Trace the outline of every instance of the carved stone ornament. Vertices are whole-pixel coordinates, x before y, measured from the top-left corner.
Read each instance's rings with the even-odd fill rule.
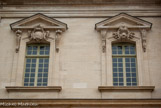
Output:
[[[37,41],[35,42],[47,41],[48,37],[49,39],[50,32],[49,31],[45,31],[43,27],[40,25],[39,25],[35,27],[33,31],[28,31],[29,35],[28,38],[29,36],[30,41]]]
[[[114,38],[120,40],[126,40],[133,39],[133,38],[135,34],[136,33],[130,32],[126,26],[120,26],[117,32],[114,32],[113,35]]]
[[[21,38],[22,36],[22,31],[18,30],[14,33],[16,33],[16,45],[17,43],[16,48],[16,53],[19,51]]]
[[[141,30],[142,42],[143,51],[146,52],[146,45],[147,47],[146,42],[146,38],[147,30],[143,29]]]
[[[55,39],[56,43],[55,41],[56,51],[59,52],[58,43],[59,45],[60,36],[61,36],[63,31],[58,29],[58,30],[55,31],[56,34]]]
[[[107,31],[105,30],[101,30],[101,34],[102,42],[102,52],[105,53],[106,51],[106,39]]]

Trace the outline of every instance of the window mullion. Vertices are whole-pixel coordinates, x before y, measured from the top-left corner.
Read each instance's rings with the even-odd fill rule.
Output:
[[[39,57],[36,57],[36,64],[35,77],[34,86],[37,86],[37,81],[38,71],[39,61]],[[37,53],[38,56],[39,54],[40,46],[38,46]]]
[[[125,60],[125,56],[123,59],[123,76],[124,82],[124,86],[126,86],[126,71]]]
[[[125,56],[121,57],[123,58],[123,76],[124,82],[124,86],[126,86],[126,71],[125,60]],[[126,46],[122,45],[122,52],[124,56],[125,54],[125,47]]]

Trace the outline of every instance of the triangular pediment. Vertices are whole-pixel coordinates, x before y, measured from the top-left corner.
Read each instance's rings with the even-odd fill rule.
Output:
[[[136,28],[134,29],[139,28],[150,29],[152,25],[152,23],[146,21],[138,18],[136,17],[134,17],[125,13],[121,13],[113,17],[100,22],[96,24],[95,23],[95,27],[97,30],[104,29],[112,29],[119,28],[121,26],[125,26],[129,28]]]
[[[55,19],[49,17],[43,14],[39,13],[37,14],[36,14],[27,18],[25,18],[21,20],[14,23],[10,24],[12,30],[25,29],[33,29],[35,26],[40,25],[44,27],[42,28],[49,29],[60,29],[64,31],[67,29],[67,24],[66,24]]]

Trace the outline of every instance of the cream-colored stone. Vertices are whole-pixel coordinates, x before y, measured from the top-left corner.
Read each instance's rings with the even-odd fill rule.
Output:
[[[100,99],[114,99],[118,98],[123,99],[128,99],[126,98],[134,99],[149,98],[147,99],[161,98],[161,56],[160,58],[161,50],[161,31],[160,6],[150,5],[145,6],[137,5],[129,6],[121,4],[117,6],[108,4],[109,5],[82,5],[78,6],[72,5],[64,5],[62,9],[62,5],[50,6],[44,6],[43,8],[40,6],[21,6],[17,7],[13,6],[7,7],[4,6],[0,11],[1,16],[0,29],[0,94],[0,98],[18,98],[34,99],[39,98],[62,98],[66,99],[70,98],[93,99],[95,98]],[[10,24],[20,20],[36,13],[39,13],[40,11],[44,13],[48,16],[53,17],[57,20],[65,23],[68,25],[68,29],[62,34],[58,44],[56,44],[55,35],[56,37],[55,31],[51,31],[50,34],[51,38],[49,40],[51,48],[50,53],[49,73],[48,84],[50,86],[62,86],[62,90],[60,93],[54,92],[8,92],[4,89],[6,85],[7,86],[23,86],[24,62],[25,58],[26,42],[28,42],[28,36],[27,31],[23,32],[20,44],[20,48],[18,53],[15,52],[16,44],[16,36],[10,28]],[[136,42],[137,54],[138,73],[139,85],[144,86],[155,86],[154,92],[129,92],[131,91],[125,92],[104,92],[102,93],[98,91],[98,86],[112,86],[112,66],[111,43],[117,39],[111,38],[113,32],[117,32],[117,30],[109,30],[106,38],[104,41],[106,41],[106,46],[102,45],[102,40],[100,33],[95,30],[95,24],[112,16],[116,15],[122,12],[126,12],[134,17],[139,16],[140,19],[145,20],[153,24],[151,30],[147,31],[146,44],[146,52],[143,51],[142,46],[141,35],[140,31],[136,30],[132,30],[136,37],[132,41]],[[36,20],[25,24],[34,27],[38,22],[44,26],[50,24],[41,20]],[[114,23],[110,24],[117,26],[121,23],[126,21],[124,20],[119,20]],[[135,24],[129,21],[125,26],[133,25]],[[106,48],[106,53],[102,53],[102,46]],[[56,48],[60,48],[58,52],[56,52]]]

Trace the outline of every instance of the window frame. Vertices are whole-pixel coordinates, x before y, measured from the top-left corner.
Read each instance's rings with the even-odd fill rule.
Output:
[[[136,47],[135,43],[124,42],[120,42],[118,43],[114,43],[113,42],[112,47],[115,46],[122,46],[122,54],[113,54],[113,48],[112,50],[111,54],[112,52],[112,59],[115,58],[122,58],[123,72],[123,85],[119,85],[118,83],[118,85],[114,85],[114,79],[113,81],[114,78],[113,73],[112,76],[113,76],[112,79],[113,86],[137,86],[138,84],[138,71],[137,66],[138,68],[137,63],[138,65],[137,60],[137,56]],[[136,68],[135,66],[136,70],[136,85],[127,85],[127,83],[126,78],[127,80],[126,71],[126,65],[125,67],[126,64],[125,59],[128,58],[132,58],[130,57],[134,57],[136,61],[135,62]],[[135,54],[125,54],[125,46],[131,46],[129,45],[134,45],[135,47]],[[112,61],[112,70],[113,68],[113,59]],[[132,81],[131,82],[132,84]]]
[[[28,35],[29,34],[25,33],[21,35],[23,36],[22,37],[20,41],[20,46],[19,51],[18,53],[14,53],[14,63],[12,71],[11,80],[11,86],[24,86],[24,74],[25,62],[26,50],[27,44],[50,44],[50,54],[49,52],[50,58],[49,62],[48,79],[48,85],[46,86],[55,86],[60,85],[59,78],[59,53],[56,52],[56,39],[54,38],[50,38],[45,42],[31,42],[29,38],[28,39]],[[53,34],[54,37],[56,37],[56,34]]]
[[[34,81],[34,85],[32,86],[29,85],[27,86],[26,87],[30,87],[37,86],[38,88],[37,82],[38,84],[37,78],[38,80],[38,72],[39,66],[38,68],[39,62],[38,61],[42,58],[48,58],[50,61],[50,44],[46,43],[48,44],[43,44],[39,43],[41,44],[27,44],[26,47],[25,62],[24,68],[25,66],[24,70],[24,74],[23,79],[24,77],[23,83],[25,87],[25,84],[25,80],[24,82],[25,78],[25,76],[26,70],[25,72],[26,66],[27,61],[26,63],[27,58],[35,58],[36,60],[35,74]],[[33,55],[28,55],[27,53],[28,49],[26,48],[29,46],[33,46],[31,47],[36,46],[38,46],[37,53],[39,54]],[[49,54],[47,55],[40,55],[39,51],[40,53],[40,47],[43,46],[49,46]],[[48,62],[48,72],[49,70],[49,60]],[[47,78],[47,84],[46,87],[48,84],[48,79],[49,75]]]
[[[106,52],[101,54],[103,55],[100,57],[102,58],[101,63],[102,67],[101,65],[102,72],[101,70],[101,85],[104,86],[102,85],[109,86],[113,86],[113,78],[112,61],[112,44],[116,43],[123,42],[131,43],[136,45],[137,65],[137,71],[138,71],[137,75],[138,77],[137,82],[137,86],[148,85],[150,85],[150,82],[149,84],[148,79],[146,79],[143,77],[149,78],[149,74],[146,74],[146,71],[147,71],[148,73],[148,68],[145,67],[146,65],[143,60],[144,58],[144,56],[146,56],[144,52],[143,53],[142,45],[142,41],[140,37],[140,35],[139,33],[138,35],[136,31],[136,36],[132,39],[124,41],[122,41],[118,40],[113,37],[111,37],[112,33],[111,31],[110,33],[108,33],[105,39],[106,43]],[[145,68],[146,70],[145,72]]]

